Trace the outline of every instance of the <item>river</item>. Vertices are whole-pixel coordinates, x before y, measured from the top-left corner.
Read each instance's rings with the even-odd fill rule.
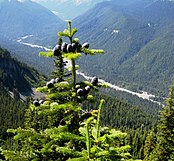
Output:
[[[112,84],[106,81],[107,80],[99,79],[99,82],[107,84],[109,87],[117,91],[121,91],[137,96],[140,98],[142,98],[146,100],[150,101],[154,103],[156,103],[160,105],[163,105],[160,102],[156,101],[155,101],[151,98],[155,98],[157,96],[150,94],[146,93],[148,92],[142,91],[141,93],[135,92],[132,91],[118,86],[114,84]],[[46,51],[53,50],[48,48],[47,48],[43,46],[31,44],[26,42],[22,42],[28,38],[34,36],[32,35],[28,35],[17,39],[16,41],[21,44],[32,47],[33,48],[39,48]],[[78,75],[80,75],[86,79],[89,80],[93,79],[92,78],[92,76],[88,76],[88,75],[82,72],[78,71],[76,71]],[[72,65],[70,64],[72,63],[68,62],[68,66]]]

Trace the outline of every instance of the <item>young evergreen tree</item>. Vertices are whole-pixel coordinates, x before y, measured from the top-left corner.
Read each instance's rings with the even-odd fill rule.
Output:
[[[157,129],[157,139],[156,144],[153,150],[150,147],[150,151],[152,151],[150,154],[149,158],[145,160],[154,161],[173,161],[174,157],[174,81],[172,85],[170,88],[168,97],[166,101],[166,105],[161,113],[160,122]],[[148,139],[149,139],[150,135],[149,135]],[[150,134],[153,135],[153,134],[154,133]],[[146,152],[147,154],[149,153],[147,152]],[[154,138],[155,140],[155,135]],[[146,141],[149,142],[148,140]],[[153,140],[152,138],[151,140]]]
[[[89,44],[85,43],[81,45],[78,38],[72,38],[77,31],[77,29],[71,27],[71,21],[68,21],[68,29],[58,33],[60,40],[54,49],[48,52],[41,52],[40,55],[50,57],[55,57],[58,62],[57,65],[58,72],[54,72],[54,78],[47,82],[45,86],[37,88],[38,91],[46,93],[44,100],[35,100],[30,105],[30,107],[27,111],[26,115],[25,128],[12,129],[8,131],[14,134],[13,146],[6,148],[2,148],[2,154],[5,156],[6,160],[21,161],[86,161],[112,161],[131,160],[131,155],[129,154],[130,146],[128,145],[124,145],[126,134],[107,127],[101,127],[100,120],[102,108],[104,104],[103,98],[100,102],[98,110],[83,111],[88,108],[81,107],[83,101],[89,101],[93,100],[93,96],[89,93],[93,90],[97,90],[101,87],[105,87],[106,85],[99,82],[97,77],[95,77],[90,81],[92,82],[86,81],[77,82],[76,77],[76,70],[79,68],[76,64],[76,60],[84,53],[87,55],[94,55],[105,52],[102,50],[89,49]],[[64,78],[64,63],[65,59],[72,63],[68,70],[71,70],[72,77],[71,80]],[[69,39],[69,43],[63,42],[63,38]]]
[[[157,138],[156,137],[157,131],[155,130],[157,130],[155,127],[154,130],[153,128],[147,136],[145,140],[144,153],[144,161],[149,161],[149,157],[151,153],[154,149],[156,145]]]

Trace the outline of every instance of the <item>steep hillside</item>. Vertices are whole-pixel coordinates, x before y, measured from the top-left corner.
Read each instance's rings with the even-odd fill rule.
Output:
[[[14,89],[23,94],[31,94],[32,90],[32,86],[36,85],[36,83],[39,83],[40,75],[35,70],[30,68],[11,57],[9,52],[8,51],[1,48],[0,49],[0,86],[9,91],[12,91],[12,93]]]
[[[174,50],[173,43],[174,36],[173,31],[174,22],[173,18],[174,12],[174,2],[170,1],[145,1],[135,0],[130,3],[126,0],[124,0],[125,3],[117,1],[104,2],[97,5],[83,15],[75,19],[75,24],[79,30],[79,36],[83,34],[88,39],[82,39],[82,41],[88,41],[93,45],[95,41],[96,46],[104,48],[106,50],[106,54],[100,57],[90,58],[82,61],[82,69],[93,75],[99,74],[99,76],[116,84],[123,85],[127,87],[133,87],[137,90],[144,90],[153,92],[159,95],[162,93],[164,94],[168,86],[170,85],[174,75],[173,70],[174,66],[172,63],[174,60],[173,54]]]
[[[12,128],[23,127],[24,125],[24,115],[29,103],[26,99],[26,101],[22,101],[19,99],[21,95],[18,94],[22,94],[24,96],[29,96],[33,93],[31,88],[38,85],[43,81],[43,77],[38,74],[36,70],[33,69],[28,67],[24,64],[11,57],[10,53],[7,50],[0,48],[0,130],[1,128],[0,135],[0,146],[5,144],[4,141],[5,140],[10,136],[7,132],[7,129]],[[0,161],[1,159],[5,160],[0,153]]]
[[[83,15],[75,19],[73,25],[76,26],[79,32],[79,36],[82,43],[88,41],[92,44],[96,44],[95,47],[104,48],[106,52],[106,54],[100,57],[90,58],[81,61],[81,69],[87,72],[91,75],[98,75],[102,78],[115,84],[136,90],[143,90],[151,92],[155,94],[164,96],[173,78],[173,58],[172,54],[174,50],[173,45],[173,29],[174,23],[173,19],[174,13],[174,2],[170,1],[154,0],[148,0],[144,1],[140,0],[125,0],[121,1],[117,0],[113,0],[100,3]],[[0,38],[0,45],[14,52],[16,57],[41,71],[43,73],[48,73],[53,67],[51,62],[44,58],[38,58],[38,52],[42,48],[35,48],[27,46],[17,42],[22,36],[33,35],[22,41],[51,48],[55,47],[55,42],[57,38],[57,31],[60,31],[64,23],[48,10],[41,6],[29,0],[22,2],[18,2],[17,0],[7,1],[1,0],[0,3],[2,15],[0,13],[1,20],[3,25],[1,26],[2,30]],[[15,26],[13,30],[10,31],[10,26]],[[13,19],[12,11],[15,13]],[[14,20],[10,23],[11,18]],[[6,32],[8,28],[10,32]],[[81,35],[85,36],[82,39]],[[18,34],[18,28],[20,31]]]
[[[46,32],[47,31],[57,30],[61,24],[62,22],[59,18],[50,11],[40,5],[29,0],[20,1],[16,0],[9,0],[11,1],[5,0],[1,0],[0,3],[0,20],[1,24],[0,27],[1,33],[3,33],[6,37],[11,39],[21,37],[19,36],[24,36],[32,34],[35,35],[41,34]]]
[[[50,63],[44,58],[38,58],[38,52],[42,49],[38,48],[35,48],[24,45],[19,42],[20,38],[31,35],[30,37],[24,41],[33,44],[46,46],[47,48],[51,48],[55,45],[53,42],[57,37],[57,32],[61,30],[65,22],[64,22],[46,8],[36,3],[29,0],[17,1],[19,0],[0,0],[0,23],[1,21],[0,30],[0,46],[9,50],[13,56],[17,57],[20,61],[24,62],[37,69],[41,69],[44,74],[49,70],[50,71]]]
[[[80,15],[86,11],[97,3],[104,1],[105,0],[91,0],[93,1],[83,0],[82,1],[76,0],[60,1],[40,1],[34,0],[37,2],[48,8],[54,13],[63,19],[72,19]]]

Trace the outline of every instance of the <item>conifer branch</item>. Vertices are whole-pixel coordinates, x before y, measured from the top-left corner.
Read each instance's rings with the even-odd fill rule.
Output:
[[[104,100],[103,98],[100,102],[99,108],[98,111],[97,124],[96,128],[97,130],[97,141],[100,136],[100,123],[101,115],[101,111],[105,101]]]

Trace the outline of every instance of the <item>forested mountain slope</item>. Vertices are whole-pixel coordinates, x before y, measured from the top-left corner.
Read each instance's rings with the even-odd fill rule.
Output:
[[[1,48],[0,49],[0,81],[1,87],[5,88],[8,91],[12,91],[13,93],[13,89],[15,89],[19,92],[24,94],[24,96],[26,92],[28,94],[32,92],[32,86],[33,86],[37,83],[39,83],[39,79],[41,78],[38,72],[35,70],[26,66],[26,65],[19,62],[15,59],[11,57],[10,53],[8,51]]]
[[[23,1],[13,0],[7,1],[9,0],[1,0],[0,3],[0,20],[1,24],[0,28],[1,32],[2,33],[8,38],[12,39],[31,34],[36,35],[43,34],[48,31],[52,31],[54,30],[56,31],[58,29],[62,22],[59,18],[50,11],[42,6],[29,0]]]
[[[86,0],[81,1],[75,0],[70,0],[66,1],[35,1],[42,5],[48,8],[49,9],[58,16],[65,20],[70,19],[72,19],[80,15],[86,11],[90,8],[92,7],[97,3],[104,1],[105,0],[94,0],[90,1]]]
[[[23,97],[20,100],[21,94],[24,96],[30,96],[32,93],[32,87],[36,86],[36,84],[41,83],[43,77],[35,70],[31,68],[11,57],[10,53],[7,50],[0,48],[0,130],[1,128],[0,135],[0,142],[3,146],[4,142],[2,141],[7,139],[9,135],[6,132],[8,128],[13,128],[22,127],[24,122],[24,115],[25,111],[28,106],[28,101],[22,101]]]
[[[114,83],[126,86],[133,86],[139,90],[144,90],[153,92],[159,95],[162,93],[167,93],[167,87],[170,85],[174,75],[173,71],[174,67],[173,63],[174,59],[173,54],[174,50],[173,41],[174,37],[173,30],[174,22],[173,18],[174,12],[174,1],[164,1],[160,0],[156,1],[142,1],[136,0],[129,3],[125,0],[120,3],[119,1],[111,1],[100,3],[83,15],[74,20],[76,25],[79,30],[79,35],[85,35],[86,39],[82,39],[82,41],[88,41],[97,45],[97,47],[101,47],[106,50],[106,54],[100,57],[90,58],[81,61],[82,69],[93,75],[97,74],[101,77]]]
[[[106,52],[104,56],[92,58],[84,59],[81,60],[81,69],[91,75],[98,75],[106,80],[119,85],[136,90],[143,90],[151,92],[161,96],[166,96],[168,86],[170,85],[173,78],[173,50],[174,52],[173,43],[173,29],[174,23],[173,19],[174,11],[173,9],[174,5],[174,1],[164,1],[160,0],[156,1],[150,0],[143,1],[139,0],[132,0],[134,1],[125,0],[121,1],[115,0],[100,3],[83,15],[74,20],[76,26],[79,32],[79,36],[82,43],[88,41],[93,45],[95,41],[96,46],[104,48]],[[56,45],[55,42],[57,38],[56,33],[64,27],[64,22],[49,11],[40,5],[30,1],[26,1],[22,3],[15,0],[9,2],[4,0],[0,2],[1,6],[1,19],[2,23],[1,28],[3,32],[1,32],[0,42],[1,46],[13,51],[18,58],[23,61],[38,69],[43,73],[48,73],[53,67],[49,61],[43,58],[38,58],[37,54],[40,49],[36,47],[30,47],[17,42],[22,36],[33,35],[22,42],[24,42],[44,46],[48,48],[52,48]],[[17,29],[10,30],[13,25]],[[11,14],[15,11],[15,15]],[[10,19],[14,19],[11,23]],[[8,25],[8,29],[4,27]],[[82,39],[81,35],[85,35]]]
[[[38,48],[34,48],[23,45],[19,42],[20,39],[27,36],[31,36],[30,39],[27,39],[27,42],[38,45],[43,45],[51,49],[55,44],[52,43],[57,37],[56,32],[60,30],[65,22],[63,21],[46,8],[36,3],[29,0],[22,1],[14,0],[9,1],[7,0],[0,0],[0,23],[1,21],[0,30],[0,46],[9,50],[13,56],[17,57],[19,60],[32,66],[38,69],[42,69],[46,73],[45,71],[50,69],[49,66],[49,62],[42,58],[39,59],[37,53],[42,49]]]
[[[86,81],[82,82],[79,82],[80,87],[76,89],[78,84],[75,84],[76,80],[71,82],[75,83],[72,85],[69,84],[68,79],[67,82],[63,80],[57,83],[58,86],[56,88],[56,82],[52,87],[46,86],[40,88],[41,91],[45,89],[48,90],[48,96],[43,100],[45,104],[39,104],[40,107],[36,104],[34,102],[30,104],[31,109],[28,109],[28,114],[26,118],[26,124],[28,123],[29,126],[36,128],[37,133],[39,130],[39,128],[43,128],[48,125],[48,127],[52,126],[60,127],[59,125],[65,126],[67,123],[67,127],[71,130],[74,125],[77,127],[74,123],[81,118],[81,113],[84,113],[79,110],[83,100],[92,98],[92,102],[96,104],[91,107],[98,107],[98,100],[104,97],[106,101],[105,107],[103,107],[102,124],[107,125],[110,127],[120,128],[125,131],[131,129],[129,134],[128,134],[130,138],[128,140],[130,145],[135,145],[135,148],[132,149],[133,156],[140,158],[142,156],[143,142],[147,132],[151,126],[157,122],[157,115],[153,116],[153,114],[141,107],[137,107],[133,106],[126,102],[119,100],[104,95],[96,95],[97,100],[93,99],[94,98],[91,94],[86,97],[83,96],[77,91],[85,85],[85,91],[86,89],[86,83],[90,85],[91,93],[93,89],[96,90],[100,87],[105,86],[99,83],[97,78],[97,84],[91,83]],[[7,136],[5,132],[5,128],[10,128],[18,126],[23,126],[24,111],[26,108],[27,104],[23,105],[21,102],[17,102],[10,97],[3,94],[0,100],[3,104],[1,107],[1,111],[2,116],[1,125],[3,140]],[[21,82],[25,82],[25,77],[31,84],[32,80],[31,71],[29,70],[25,70],[22,65],[15,65],[9,61],[10,62],[6,62],[8,58],[14,63],[14,59],[11,58],[9,53],[5,50],[1,49],[1,56],[2,64],[5,63],[2,67],[2,74],[1,78],[6,79],[7,75],[9,76],[9,80],[14,78],[16,81],[8,84],[8,80],[2,81],[2,87],[12,85],[20,91],[20,87]],[[76,87],[72,91],[74,91],[75,95],[71,94],[71,91],[72,86]],[[79,116],[75,115],[75,111],[80,112]],[[76,70],[76,66],[73,66],[72,70]],[[61,97],[58,103],[54,102]],[[11,71],[16,74],[13,77]],[[72,52],[68,54],[74,56]],[[72,76],[72,80],[77,76]],[[43,146],[47,145],[43,141]],[[17,75],[20,79],[15,78]],[[61,102],[65,101],[65,105]],[[85,109],[83,110],[88,110],[84,105]],[[55,111],[54,111],[53,107],[56,107]],[[40,114],[39,110],[43,110]],[[53,119],[49,117],[53,115]],[[8,146],[11,150],[12,146]],[[51,107],[49,112],[48,107]],[[9,141],[6,143],[10,145]],[[75,96],[77,99],[72,98]],[[65,117],[65,122],[63,122]],[[21,67],[21,70],[18,68]],[[43,111],[46,110],[46,113]],[[50,114],[47,115],[47,112]],[[140,128],[141,134],[139,131]],[[8,67],[10,68],[8,71]],[[26,87],[24,86],[22,89]],[[49,155],[45,155],[46,157]],[[70,90],[70,92],[67,91]],[[6,108],[6,110],[3,109]],[[47,122],[50,121],[50,123]],[[34,149],[35,152],[35,146]]]

